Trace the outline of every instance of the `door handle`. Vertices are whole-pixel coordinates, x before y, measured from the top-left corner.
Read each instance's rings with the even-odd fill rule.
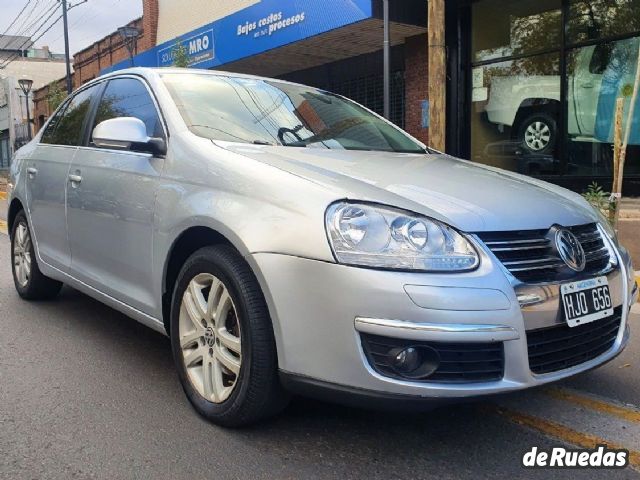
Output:
[[[28,177],[31,178],[35,177],[36,174],[37,176],[38,171],[36,168],[32,167],[28,167],[27,170]]]
[[[81,183],[82,179],[82,176],[74,174],[70,174],[68,177],[72,184],[77,184]]]
[[[581,89],[582,88],[589,89],[594,88],[595,85],[593,83],[589,82],[587,82],[580,84]]]

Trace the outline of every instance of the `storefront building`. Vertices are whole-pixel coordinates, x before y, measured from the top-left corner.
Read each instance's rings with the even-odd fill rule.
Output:
[[[391,0],[391,120],[427,144],[436,134],[434,118],[444,119],[446,139],[441,148],[454,155],[544,179],[582,192],[593,180],[609,190],[612,178],[612,126],[616,98],[623,95],[628,113],[640,46],[640,0]],[[223,70],[282,78],[327,89],[351,98],[382,114],[383,106],[383,39],[382,0],[228,0],[224,2],[205,0],[144,0],[144,17],[139,21],[143,40],[133,59],[99,53],[113,50],[112,38],[84,51],[97,51],[98,62],[91,63],[92,55],[76,55],[85,62],[75,73],[78,85],[99,74],[131,66],[171,67],[177,46],[185,47],[190,67]],[[640,105],[636,106],[629,139],[624,188],[625,195],[640,195]],[[446,56],[441,68],[432,62],[433,52],[445,46]],[[444,42],[432,41],[434,28],[443,30]],[[433,22],[435,10],[444,21]]]
[[[171,67],[176,46],[181,45],[187,49],[190,66],[195,68],[218,69],[280,78],[308,84],[343,94],[381,113],[383,109],[382,16],[382,2],[378,0],[329,0],[321,2],[313,0],[282,1],[276,0],[239,0],[224,2],[190,0],[188,12],[184,9],[185,1],[158,0],[157,46],[135,56],[133,62],[136,66]],[[427,3],[423,0],[391,2],[392,51],[391,120],[425,142],[429,139],[422,111],[427,97],[426,58],[427,54],[426,33]],[[102,73],[131,66],[128,59],[103,69]]]
[[[608,190],[611,185],[613,162],[613,127],[616,98],[625,97],[625,127],[637,67],[640,44],[640,0],[523,0],[519,1],[481,0],[449,5],[451,22],[448,27],[457,31],[450,42],[449,70],[458,81],[449,85],[449,128],[448,149],[471,160],[542,178],[581,191],[594,180]],[[640,105],[636,105],[631,127],[625,172],[624,194],[640,194]]]

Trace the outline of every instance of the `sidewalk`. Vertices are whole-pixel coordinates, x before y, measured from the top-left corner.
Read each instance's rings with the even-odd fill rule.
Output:
[[[640,198],[623,198],[621,201],[620,220],[629,220],[631,219],[640,220]]]

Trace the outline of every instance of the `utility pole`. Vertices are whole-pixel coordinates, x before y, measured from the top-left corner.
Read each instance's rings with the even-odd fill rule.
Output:
[[[446,69],[445,24],[445,0],[428,0],[428,7],[428,74],[429,120],[429,145],[438,150],[444,151],[446,147]]]
[[[67,0],[59,0],[62,4],[63,25],[64,31],[65,52],[66,72],[66,82],[67,94],[71,94],[72,92],[71,67],[70,63],[69,42],[68,22],[67,13],[68,9]]]
[[[388,121],[390,118],[390,30],[389,7],[389,0],[383,0],[383,22],[384,26],[383,53],[383,67],[384,71],[383,76],[383,106],[384,116]]]

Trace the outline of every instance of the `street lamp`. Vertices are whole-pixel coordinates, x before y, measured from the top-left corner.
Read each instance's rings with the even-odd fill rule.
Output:
[[[118,32],[129,53],[132,68],[134,65],[133,55],[135,50],[136,41],[139,35],[139,31],[136,27],[125,26],[118,28]]]
[[[25,100],[27,119],[27,126],[28,140],[30,141],[32,138],[31,124],[29,103],[28,98],[32,88],[33,80],[29,79],[19,79],[18,83],[25,96]]]

